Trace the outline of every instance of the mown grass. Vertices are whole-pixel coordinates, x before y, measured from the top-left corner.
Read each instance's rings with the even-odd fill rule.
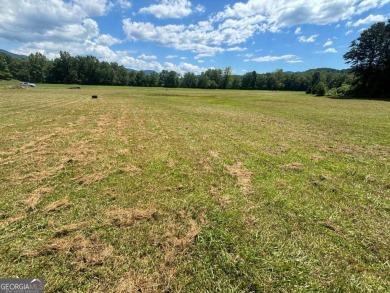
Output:
[[[33,89],[20,89],[15,86],[0,84],[0,270],[2,277],[43,277],[46,281],[45,292],[252,292],[291,291],[388,292],[390,288],[390,203],[389,198],[390,106],[384,101],[344,100],[312,97],[301,93],[278,92],[106,87],[87,87],[72,89],[67,86],[40,85]],[[96,93],[99,99],[90,99]]]

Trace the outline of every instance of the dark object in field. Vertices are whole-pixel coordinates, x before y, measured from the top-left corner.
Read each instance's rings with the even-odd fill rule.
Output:
[[[81,89],[81,87],[69,87],[69,89]]]
[[[97,99],[99,97],[96,95],[92,95],[92,99]]]

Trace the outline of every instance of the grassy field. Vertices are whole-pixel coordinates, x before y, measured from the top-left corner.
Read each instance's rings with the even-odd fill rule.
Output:
[[[110,87],[86,87],[71,89],[67,86],[40,85],[36,88],[19,89],[0,82],[0,277],[44,277],[46,292],[390,292],[390,103],[381,101],[349,100],[312,97],[303,93]],[[90,99],[95,93],[99,99]]]

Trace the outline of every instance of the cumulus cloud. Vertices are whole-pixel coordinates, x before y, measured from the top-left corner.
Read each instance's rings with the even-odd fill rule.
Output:
[[[107,46],[111,46],[115,44],[121,43],[122,42],[118,39],[108,34],[103,34],[101,35],[94,40],[99,44],[105,45]]]
[[[299,37],[298,40],[300,42],[308,43],[315,42],[317,37],[319,36],[317,35],[312,35],[308,37],[303,36]]]
[[[174,64],[169,62],[165,62],[164,65],[165,69],[170,71],[172,70],[178,73],[182,74],[188,72],[193,72],[199,74],[207,70],[207,68],[203,68],[189,63],[182,62],[179,64]]]
[[[301,27],[297,27],[294,33],[297,34],[301,34],[302,32]]]
[[[357,7],[357,13],[359,14],[367,11],[374,8],[381,7],[390,2],[390,0],[364,0],[360,2]]]
[[[256,15],[266,16],[268,27],[282,27],[303,24],[318,24],[322,25],[331,23],[350,18],[356,12],[355,7],[356,0],[336,0],[332,1],[324,0],[311,1],[293,0],[267,1],[250,0],[245,3],[241,2],[237,2],[232,6],[228,5],[225,10],[217,14],[215,19],[240,18],[250,17]]]
[[[329,39],[324,43],[323,47],[326,47],[334,45],[333,44],[333,42]]]
[[[91,18],[89,14],[94,15],[101,15],[107,12],[109,8],[108,1],[84,1],[64,2],[56,0],[50,0],[44,1],[40,0],[25,0],[22,5],[17,1],[0,1],[0,11],[3,11],[0,15],[0,37],[6,39],[22,42],[28,42],[32,41],[39,42],[49,41],[66,42],[74,41],[83,42],[85,39],[98,36],[99,30],[96,21]]]
[[[161,19],[170,18],[182,18],[187,16],[192,13],[191,2],[187,0],[161,0],[159,4],[156,4],[140,9],[140,13],[152,14],[156,17]],[[197,9],[202,10],[202,6],[198,6]]]
[[[80,7],[84,12],[85,13],[90,16],[99,16],[103,15],[110,9],[112,5],[110,1],[106,0],[74,0],[74,3]],[[36,1],[39,2],[41,1]]]
[[[385,22],[386,20],[386,18],[382,15],[374,15],[370,14],[370,15],[363,19],[360,19],[355,22],[348,22],[347,25],[349,27],[354,26],[352,27],[357,27],[362,25],[366,25],[378,22]]]
[[[139,59],[148,60],[156,60],[157,58],[157,57],[153,55],[149,55],[141,54],[142,55],[138,56]]]
[[[178,50],[186,50],[201,54],[200,57],[213,56],[226,50],[221,47],[222,44],[229,44],[234,43],[236,31],[229,31],[222,33],[218,30],[215,30],[205,23],[200,23],[196,25],[192,25],[187,27],[183,25],[177,25],[155,26],[154,24],[146,22],[134,22],[129,19],[125,19],[123,22],[123,29],[129,41],[150,41],[155,42],[161,45],[168,46]]]

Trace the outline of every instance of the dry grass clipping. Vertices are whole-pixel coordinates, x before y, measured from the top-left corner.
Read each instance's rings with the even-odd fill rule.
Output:
[[[251,172],[245,168],[245,166],[240,162],[238,162],[234,164],[234,165],[226,167],[227,171],[230,175],[234,176],[237,178],[237,182],[241,189],[241,192],[245,195],[247,195],[253,192],[253,187],[251,183],[251,180],[252,172]]]
[[[30,197],[28,199],[24,200],[24,202],[26,210],[34,210],[40,201],[41,198],[44,194],[49,193],[54,191],[54,188],[52,187],[41,187],[37,189],[30,193]]]
[[[34,256],[41,256],[59,253],[65,253],[76,258],[79,263],[77,265],[87,264],[90,265],[102,265],[108,260],[113,257],[114,253],[114,248],[110,245],[100,243],[99,239],[95,237],[87,238],[79,235],[74,237],[66,237],[53,240],[49,245],[45,246],[40,249],[36,251],[26,253],[25,255]]]
[[[7,218],[4,220],[0,221],[0,227],[4,227],[21,220],[25,218],[26,218],[27,215],[25,214],[17,214],[15,215],[10,216],[12,217]]]
[[[83,185],[88,185],[99,182],[105,179],[109,176],[109,173],[104,172],[102,173],[98,173],[87,175],[77,176],[79,177],[74,178],[74,179],[78,184]]]
[[[55,232],[54,236],[57,237],[61,237],[66,235],[72,232],[78,231],[88,227],[93,223],[86,221],[84,222],[82,222],[68,225],[64,226],[60,229],[56,231]]]
[[[133,225],[136,221],[143,220],[151,220],[156,218],[157,216],[157,211],[154,209],[147,210],[137,209],[116,209],[108,211],[106,213],[109,223],[115,226],[120,227],[124,227]]]
[[[51,212],[58,211],[64,208],[70,207],[72,205],[66,197],[65,199],[59,200],[47,205],[43,210],[46,212]]]
[[[304,167],[301,163],[300,163],[295,162],[291,163],[281,166],[281,169],[284,171],[303,171]]]

